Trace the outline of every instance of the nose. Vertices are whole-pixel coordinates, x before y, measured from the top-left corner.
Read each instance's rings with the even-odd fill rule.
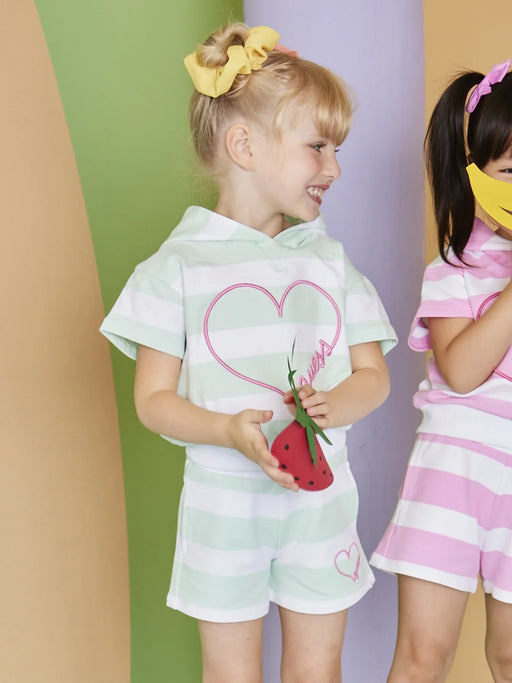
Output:
[[[334,180],[340,177],[341,171],[339,163],[334,150],[326,159],[326,164],[325,171],[326,175]]]

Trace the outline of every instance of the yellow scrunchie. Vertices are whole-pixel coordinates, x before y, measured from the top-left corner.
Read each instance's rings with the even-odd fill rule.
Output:
[[[264,26],[260,26],[249,29],[247,38],[244,46],[237,45],[229,47],[227,51],[228,61],[223,67],[207,67],[200,64],[196,52],[190,54],[183,61],[197,91],[208,96],[215,98],[227,92],[231,87],[237,74],[248,74],[252,71],[259,70],[267,58],[267,53],[273,50],[279,39],[279,34],[271,28]]]

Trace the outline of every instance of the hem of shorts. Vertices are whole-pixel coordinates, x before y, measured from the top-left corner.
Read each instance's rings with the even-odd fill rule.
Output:
[[[452,573],[413,563],[390,559],[376,553],[372,553],[369,561],[370,565],[386,573],[392,574],[409,576],[455,589],[467,593],[475,593],[478,585],[478,578],[472,579],[456,575]]]
[[[350,594],[342,599],[317,602],[304,601],[288,597],[282,597],[276,596],[271,592],[270,601],[281,607],[298,613],[316,615],[322,615],[335,613],[346,610],[361,600],[372,587],[376,581],[373,575],[366,582],[360,586],[358,591]]]
[[[482,583],[483,593],[490,595],[495,599],[501,602],[508,604],[512,604],[512,591],[507,591],[495,586],[493,583],[487,580],[483,580]]]
[[[269,610],[269,604],[257,610],[253,607],[245,609],[228,612],[224,610],[209,609],[196,605],[190,604],[174,598],[168,598],[166,602],[166,606],[198,620],[216,623],[234,623],[257,620],[265,616]]]

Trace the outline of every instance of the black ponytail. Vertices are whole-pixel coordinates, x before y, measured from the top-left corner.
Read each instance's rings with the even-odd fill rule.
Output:
[[[482,80],[483,75],[475,72],[465,72],[457,77],[447,88],[436,105],[427,130],[425,141],[426,164],[434,200],[434,208],[438,231],[438,244],[441,257],[448,262],[448,248],[461,260],[473,227],[475,215],[475,201],[465,166],[473,162],[482,170],[489,161],[497,159],[512,149],[512,72],[507,73],[502,81],[492,85],[491,92],[481,97],[474,111],[470,114],[464,113],[468,92]]]
[[[468,72],[455,79],[442,95],[433,112],[427,130],[425,141],[425,150],[427,171],[432,190],[434,202],[434,211],[438,229],[438,242],[440,255],[446,261],[449,246],[460,260],[472,230],[475,214],[474,199],[466,169],[467,163],[464,131],[465,125],[465,104],[469,90],[481,81],[484,75],[474,72]]]

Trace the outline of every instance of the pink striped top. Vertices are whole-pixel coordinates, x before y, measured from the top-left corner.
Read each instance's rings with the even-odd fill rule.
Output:
[[[413,350],[424,352],[431,349],[428,329],[424,321],[429,317],[464,317],[476,320],[489,308],[512,277],[512,242],[497,235],[480,220],[476,219],[472,233],[463,255],[465,264],[449,253],[450,265],[438,257],[426,268],[422,287],[421,302],[413,323],[408,341],[409,345]],[[510,447],[512,439],[512,346],[491,375],[483,384],[467,394],[458,394],[450,389],[442,377],[433,358],[428,359],[427,378],[419,385],[419,389],[414,398],[414,405],[423,412],[423,420],[419,431],[457,436],[488,442],[491,434],[493,443]]]

